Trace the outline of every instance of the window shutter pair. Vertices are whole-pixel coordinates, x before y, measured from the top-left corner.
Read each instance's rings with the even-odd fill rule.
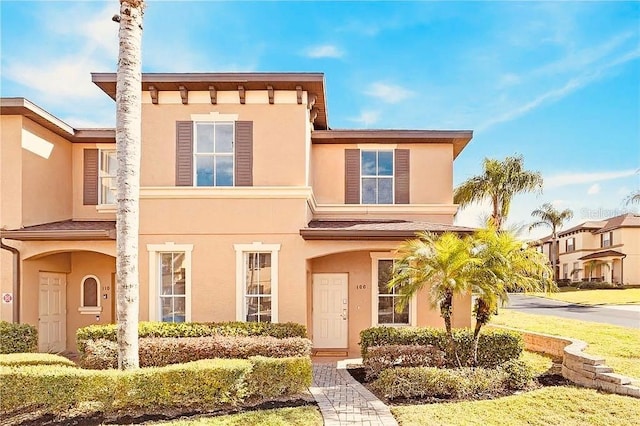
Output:
[[[234,186],[253,186],[253,177],[252,173],[253,165],[253,121],[237,121],[235,124],[235,134],[234,155],[235,167]],[[176,121],[176,186],[193,186],[193,121]]]
[[[410,204],[410,149],[396,149],[394,153],[394,178],[395,182],[394,193],[395,195],[394,204]],[[345,149],[345,204],[360,204],[360,178],[360,149]]]

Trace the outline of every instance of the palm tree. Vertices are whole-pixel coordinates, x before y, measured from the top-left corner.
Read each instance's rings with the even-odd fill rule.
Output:
[[[545,203],[539,208],[534,210],[531,215],[539,220],[530,225],[529,230],[531,230],[541,226],[545,226],[550,228],[552,232],[551,236],[552,240],[552,243],[550,251],[550,258],[552,266],[554,280],[557,281],[558,277],[558,271],[556,267],[556,262],[558,251],[558,240],[557,231],[561,229],[565,222],[569,220],[573,217],[573,212],[569,208],[562,211],[557,210],[551,203]]]
[[[489,322],[491,315],[497,312],[498,306],[505,303],[508,299],[508,292],[516,290],[533,291],[543,290],[549,281],[550,272],[543,254],[525,245],[510,232],[498,231],[490,227],[476,232],[473,237],[473,255],[480,259],[479,266],[472,271],[473,277],[472,281],[473,291],[476,296],[474,307],[474,312],[476,321],[473,338],[473,362],[477,366],[477,353],[481,328]]]
[[[508,215],[512,199],[516,194],[542,190],[543,178],[539,172],[532,172],[524,169],[524,158],[520,156],[508,156],[502,161],[487,158],[483,159],[483,174],[469,178],[454,190],[454,202],[462,207],[490,198],[492,206],[491,222],[497,229],[501,229]]]
[[[640,204],[640,189],[633,192],[625,199],[626,204],[628,205],[637,203]]]
[[[396,253],[397,257],[394,263],[394,275],[388,284],[389,288],[395,287],[399,295],[399,308],[406,306],[413,296],[425,287],[429,289],[429,304],[440,309],[440,315],[444,319],[449,351],[456,359],[459,366],[460,364],[452,331],[452,321],[453,299],[454,295],[466,292],[471,288],[470,272],[474,267],[479,265],[480,260],[472,255],[469,240],[452,233],[444,233],[439,236],[427,233],[419,233],[416,239],[408,240],[401,244]]]
[[[139,189],[141,145],[141,53],[142,23],[145,4],[144,0],[120,0],[120,14],[113,17],[115,22],[119,22],[119,46],[116,93],[116,146],[118,167],[117,182],[117,238],[116,247],[117,319],[118,361],[119,368],[125,370],[139,368],[138,343],[139,291],[138,270]]]

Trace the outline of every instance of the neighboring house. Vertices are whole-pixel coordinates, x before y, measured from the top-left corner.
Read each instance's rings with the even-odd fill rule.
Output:
[[[458,206],[453,204],[453,162],[473,136],[471,131],[385,130],[333,130],[328,126],[323,73],[235,73],[231,74],[143,74],[141,193],[139,241],[140,319],[156,321],[250,321],[295,322],[307,325],[315,349],[337,349],[357,353],[360,330],[377,324],[442,326],[443,322],[423,292],[402,312],[395,311],[396,296],[386,288],[395,246],[423,230],[467,233],[473,230],[451,225]],[[1,99],[2,118],[0,235],[4,244],[1,251],[2,293],[12,293],[14,302],[1,304],[2,319],[39,325],[41,351],[75,350],[75,329],[91,324],[115,322],[115,129],[75,129],[23,98]],[[470,295],[455,299],[453,323],[457,327],[470,327]],[[115,99],[116,74],[92,74],[93,82]]]
[[[558,247],[557,266],[560,280],[575,282],[582,281],[601,281],[613,283],[640,284],[640,215],[629,213],[598,221],[588,221],[558,233],[559,242]],[[542,239],[537,243],[538,249],[550,257],[550,252],[552,245],[551,236]]]

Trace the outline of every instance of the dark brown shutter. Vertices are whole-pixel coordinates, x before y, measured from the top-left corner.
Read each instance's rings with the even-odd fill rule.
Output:
[[[84,152],[83,179],[83,205],[98,205],[98,161],[99,149],[85,149]]]
[[[613,233],[611,230],[610,235],[610,241],[609,245],[611,246],[615,245],[613,243]]]
[[[193,186],[193,122],[189,121],[176,121],[176,186]]]
[[[345,204],[360,204],[360,149],[345,149]]]
[[[395,177],[395,204],[410,204],[410,149],[395,149],[395,172],[394,170]]]
[[[235,186],[253,186],[253,181],[253,121],[237,121],[235,125]]]

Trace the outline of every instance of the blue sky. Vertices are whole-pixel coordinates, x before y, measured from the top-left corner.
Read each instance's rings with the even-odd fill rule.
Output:
[[[640,186],[640,2],[224,2],[202,1],[192,2],[148,1],[144,25],[143,70],[147,72],[305,71],[325,72],[330,127],[339,128],[471,129],[475,131],[473,140],[455,162],[455,184],[481,171],[482,158],[522,154],[527,168],[540,171],[545,179],[544,194],[517,196],[509,219],[512,224],[530,222],[530,211],[545,202],[574,209],[574,223],[612,216],[631,209],[622,202],[626,195]],[[118,11],[118,1],[15,2],[1,0],[0,92],[2,96],[24,96],[75,127],[113,126],[115,103],[90,82],[90,71],[115,71],[117,52],[117,26],[110,17]],[[486,206],[474,206],[459,213],[459,224],[477,225]]]

